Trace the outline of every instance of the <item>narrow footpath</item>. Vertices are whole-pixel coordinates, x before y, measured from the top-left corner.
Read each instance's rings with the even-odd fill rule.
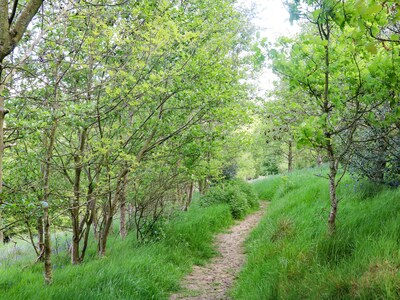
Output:
[[[193,271],[183,279],[182,285],[183,289],[179,294],[175,294],[171,296],[170,300],[184,299],[199,300],[208,299],[212,300],[229,299],[227,293],[233,283],[245,261],[245,257],[243,244],[251,230],[256,226],[264,214],[267,203],[264,201],[260,203],[260,209],[256,212],[250,215],[232,227],[227,232],[217,235],[215,242],[216,248],[219,253],[217,257],[213,258],[211,262],[204,266],[194,266]]]

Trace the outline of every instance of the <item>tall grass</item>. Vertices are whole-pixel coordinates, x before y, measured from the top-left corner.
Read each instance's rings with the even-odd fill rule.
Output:
[[[328,180],[313,175],[327,173],[327,169],[312,169],[299,171],[286,176],[276,176],[254,183],[256,190],[261,197],[272,201],[265,216],[255,231],[250,235],[246,245],[248,259],[232,292],[232,296],[237,299],[400,299],[400,189],[395,190],[365,182],[357,182],[346,176],[340,186],[338,193],[340,200],[337,222],[338,229],[336,235],[332,237],[327,234],[327,221],[329,210]]]
[[[139,244],[131,237],[124,241],[112,236],[109,243],[108,256],[101,259],[96,258],[94,246],[89,252],[86,262],[78,266],[70,266],[67,255],[59,255],[54,261],[54,284],[46,287],[43,282],[41,265],[36,265],[23,269],[21,264],[0,269],[0,299],[12,300],[35,299],[167,299],[169,294],[179,289],[179,281],[185,274],[189,272],[193,264],[201,264],[214,255],[212,243],[214,234],[231,225],[233,221],[228,205],[216,205],[206,208],[201,208],[195,205],[187,213],[181,213],[163,227],[165,237],[161,241],[145,244]]]

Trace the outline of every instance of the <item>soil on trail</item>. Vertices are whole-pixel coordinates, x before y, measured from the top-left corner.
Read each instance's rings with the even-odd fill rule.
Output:
[[[213,259],[211,262],[204,266],[194,266],[192,273],[185,277],[182,283],[183,290],[179,294],[175,294],[171,296],[170,300],[185,299],[208,299],[212,300],[223,299],[229,299],[227,292],[232,285],[242,266],[245,260],[243,244],[249,233],[259,222],[265,211],[267,203],[263,201],[259,210],[230,228],[228,232],[220,234],[216,237],[215,244],[219,255]]]

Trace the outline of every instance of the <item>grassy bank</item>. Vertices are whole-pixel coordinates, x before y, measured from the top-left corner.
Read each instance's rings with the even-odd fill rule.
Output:
[[[202,264],[214,254],[212,243],[214,234],[231,225],[233,221],[228,205],[216,205],[204,208],[195,205],[186,213],[181,213],[163,227],[165,237],[161,241],[140,245],[131,237],[124,241],[116,237],[110,237],[108,256],[101,259],[94,257],[95,249],[92,249],[86,262],[78,266],[70,266],[67,255],[57,257],[54,261],[54,284],[49,287],[44,286],[41,265],[26,268],[22,270],[22,264],[17,264],[11,267],[0,269],[0,299],[86,299],[167,299],[169,294],[178,289],[180,279],[189,272],[193,264]]]
[[[400,299],[400,190],[391,189],[353,180],[346,176],[339,189],[340,202],[337,222],[338,230],[334,237],[327,236],[327,221],[329,206],[327,180],[313,175],[326,173],[326,170],[312,169],[299,171],[287,176],[276,176],[253,183],[261,199],[268,199],[272,201],[264,218],[256,230],[251,234],[246,245],[248,262],[241,273],[238,281],[232,292],[234,299]]]

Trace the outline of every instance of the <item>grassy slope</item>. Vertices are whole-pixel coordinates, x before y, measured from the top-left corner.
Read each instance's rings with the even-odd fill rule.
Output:
[[[327,180],[313,175],[317,173],[326,173],[326,170],[313,169],[296,172],[288,176],[276,176],[254,183],[261,199],[272,199],[267,214],[258,227],[251,235],[247,242],[248,261],[232,293],[235,299],[396,299],[400,299],[400,189],[391,190],[366,183],[356,182],[345,176],[339,191],[340,202],[337,222],[338,230],[335,237],[328,237],[326,233],[329,204]]]
[[[86,299],[167,299],[169,294],[179,288],[179,281],[185,274],[189,272],[193,264],[200,264],[213,255],[212,241],[213,235],[232,224],[232,219],[228,205],[218,205],[207,208],[192,207],[188,213],[182,213],[165,228],[166,238],[159,242],[139,246],[132,238],[122,242],[118,238],[110,237],[108,256],[102,259],[88,258],[86,263],[79,266],[71,266],[66,258],[59,257],[55,260],[54,283],[51,287],[44,287],[42,275],[42,266],[38,265],[21,270],[21,265],[0,270],[0,299]],[[92,255],[96,252],[93,248]]]

